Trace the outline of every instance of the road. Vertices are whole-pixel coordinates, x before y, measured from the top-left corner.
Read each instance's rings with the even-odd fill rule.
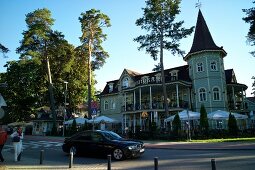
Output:
[[[168,169],[187,170],[200,169],[207,170],[211,169],[211,159],[216,159],[216,164],[217,170],[221,169],[242,170],[250,170],[254,169],[255,165],[255,150],[249,150],[245,149],[237,150],[211,149],[207,150],[205,149],[201,150],[169,149],[148,149],[147,147],[146,151],[142,157],[137,159],[132,159],[121,161],[116,161],[112,160],[111,165],[112,169],[129,170],[154,170],[154,158],[158,157],[159,170],[170,170]],[[68,167],[69,163],[69,156],[61,151],[61,147],[62,141],[29,140],[24,140],[24,151],[22,157],[23,160],[33,159],[39,162],[40,155],[40,151],[44,149],[44,162],[54,162],[54,164]],[[82,169],[106,169],[108,160],[104,158],[74,157],[74,162],[73,167],[82,167]],[[12,152],[12,146],[8,142],[4,149],[3,154],[6,152]]]

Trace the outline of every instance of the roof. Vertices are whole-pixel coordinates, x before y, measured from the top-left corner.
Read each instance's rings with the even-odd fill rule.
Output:
[[[170,72],[175,70],[178,71],[178,78],[175,80],[178,81],[182,80],[187,82],[191,82],[191,80],[189,77],[188,65],[183,65],[185,66],[174,67],[176,68],[166,69],[165,72],[166,82],[173,81],[171,78]],[[100,95],[109,94],[111,94],[118,93],[118,84],[119,80],[108,81],[104,89]],[[158,74],[161,74],[161,71],[155,72],[153,72],[142,74],[126,69],[123,70],[125,70],[129,73],[128,74],[132,76],[132,78],[135,82],[141,80],[144,76],[152,77]],[[113,90],[109,93],[109,85],[112,84],[113,86]],[[151,84],[153,84],[152,82]]]
[[[218,47],[214,42],[210,32],[208,28],[204,18],[202,14],[201,10],[199,10],[197,20],[195,32],[192,46],[189,53],[186,55],[184,59],[186,60],[190,55],[200,52],[207,51],[219,51],[223,53],[223,56],[227,55],[226,54],[225,49],[224,51],[223,47]]]
[[[189,76],[189,69],[188,65],[185,65],[181,66],[169,69],[166,69],[165,72],[166,83],[169,82],[179,81],[186,82],[191,82],[191,80]],[[108,81],[104,89],[100,95],[111,94],[115,94],[119,92],[118,90],[118,86],[119,80]],[[234,71],[233,69],[227,69],[229,70],[225,70],[225,74],[226,82],[227,85],[236,85],[241,86],[246,89],[247,89],[247,87],[246,85],[237,83]],[[152,72],[144,74],[139,74],[141,73],[134,74],[137,73],[133,71],[129,72],[129,73],[133,75],[132,79],[136,82],[140,80],[144,77],[152,77],[157,75],[162,73],[160,71],[156,72]],[[171,77],[170,72],[173,71],[178,71],[178,77],[176,80],[172,80]],[[109,84],[111,84],[113,85],[113,89],[110,93],[109,90]],[[153,84],[153,82],[151,83],[147,83],[149,84]],[[129,69],[125,69],[123,70],[127,70]],[[135,85],[138,86],[140,85]]]

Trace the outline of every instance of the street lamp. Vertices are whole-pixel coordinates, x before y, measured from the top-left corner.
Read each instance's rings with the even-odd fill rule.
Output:
[[[67,86],[68,82],[66,81],[64,81],[65,85],[65,90],[64,95],[65,99],[64,104],[64,109],[63,122],[63,138],[65,135],[65,125],[64,127],[66,113],[66,102],[67,90]]]

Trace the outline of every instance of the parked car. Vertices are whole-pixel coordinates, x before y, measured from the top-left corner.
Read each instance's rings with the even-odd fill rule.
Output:
[[[132,158],[139,157],[143,154],[145,150],[144,143],[141,141],[131,140],[122,138],[122,137],[115,133],[111,131],[96,130],[92,131],[93,130],[90,130],[86,131],[80,132],[68,138],[65,138],[64,143],[62,146],[62,150],[67,153],[73,153],[73,155],[99,155],[99,156],[112,154],[113,159],[118,160],[122,160],[128,158]]]

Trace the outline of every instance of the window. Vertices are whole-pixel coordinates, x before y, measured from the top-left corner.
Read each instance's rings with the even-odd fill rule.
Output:
[[[214,88],[213,89],[213,100],[215,101],[219,101],[220,99],[220,94],[219,89],[220,88],[216,87]]]
[[[197,63],[197,72],[201,72],[204,71],[203,67],[203,63]]]
[[[210,64],[211,70],[213,71],[217,71],[217,63],[214,61],[213,60]]]
[[[104,110],[108,110],[109,108],[109,106],[108,101],[105,101],[104,104]]]
[[[109,84],[109,93],[113,91],[113,84]]]
[[[115,102],[116,101],[112,100],[110,102],[110,109],[115,109]]]
[[[125,88],[129,87],[129,80],[126,76],[126,78],[124,78],[122,83],[122,87]]]
[[[206,92],[205,88],[201,88],[199,91],[199,101],[201,102],[206,101]]]
[[[171,78],[172,81],[177,80],[177,72],[172,72],[171,74],[170,72]]]

